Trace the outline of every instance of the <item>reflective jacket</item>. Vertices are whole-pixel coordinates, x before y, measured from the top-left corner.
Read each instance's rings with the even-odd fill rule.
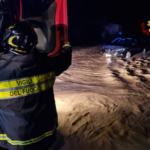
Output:
[[[50,58],[43,54],[34,54],[22,55],[18,56],[11,53],[4,55],[0,57],[0,67],[8,61],[7,65],[0,70],[0,147],[6,148],[10,150],[46,150],[50,148],[54,144],[55,140],[55,136],[57,125],[57,115],[54,98],[53,91],[53,87],[55,80],[55,76],[59,75],[71,65],[71,48],[64,48],[59,56]]]

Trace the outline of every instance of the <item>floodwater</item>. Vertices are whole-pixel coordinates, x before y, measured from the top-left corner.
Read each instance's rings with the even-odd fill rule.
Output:
[[[106,58],[100,55],[101,46],[95,46],[93,47],[89,47],[81,48],[77,47],[73,48],[73,53],[72,64],[69,69],[57,78],[54,88],[55,97],[58,114],[59,127],[59,131],[63,137],[63,138],[59,136],[60,141],[64,140],[61,150],[149,150],[150,146],[150,82],[150,53],[145,55],[139,54],[127,60],[118,58],[110,59],[112,58]]]

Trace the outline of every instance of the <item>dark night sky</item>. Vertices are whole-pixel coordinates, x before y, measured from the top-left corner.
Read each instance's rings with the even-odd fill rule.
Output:
[[[112,22],[124,25],[127,23],[131,23],[134,27],[136,24],[140,24],[143,21],[150,19],[150,14],[149,12],[150,6],[148,1],[146,1],[140,0],[142,1],[134,0],[119,0],[121,1],[115,0],[78,0],[72,1],[74,0],[68,0],[68,5],[69,21],[71,22],[78,21],[83,22],[87,20],[92,18],[96,18],[101,15],[102,12],[108,12],[108,13],[110,17],[110,22]]]
[[[123,27],[123,33],[130,33],[133,35],[143,35],[142,30],[141,24],[144,22],[146,23],[150,18],[150,11],[149,13],[150,7],[149,3],[150,4],[148,0],[119,0],[121,1],[115,0],[67,0],[68,4],[68,13],[69,33],[69,37],[71,41],[77,41],[77,39],[80,43],[84,42],[81,40],[85,40],[85,44],[87,42],[86,38],[95,41],[99,41],[102,31],[104,31],[104,25],[105,27],[108,23],[112,23],[119,24]],[[86,37],[82,35],[87,35]]]

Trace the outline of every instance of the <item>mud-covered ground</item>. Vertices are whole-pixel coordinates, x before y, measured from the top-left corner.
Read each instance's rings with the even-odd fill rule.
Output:
[[[59,131],[64,137],[65,143],[61,150],[150,150],[150,55],[149,51],[146,55],[139,54],[133,57],[128,60],[119,58],[115,59],[105,58],[100,55],[101,46],[99,46],[84,48],[73,48],[73,55],[72,64],[68,70],[58,77],[57,77],[54,89],[59,121]]]

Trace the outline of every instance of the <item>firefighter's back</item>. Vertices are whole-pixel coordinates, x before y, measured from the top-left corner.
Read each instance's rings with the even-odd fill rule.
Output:
[[[31,50],[31,49],[35,47],[36,41],[36,35],[33,40],[33,36],[28,37],[28,31],[23,37],[21,34],[17,34],[12,31],[19,31],[20,24],[8,28],[6,35],[6,39],[4,38],[3,42],[3,46],[9,46],[12,48],[9,48],[12,53],[4,54],[0,59],[0,123],[0,146],[6,148],[10,150],[34,150],[32,149],[41,150],[46,150],[50,148],[55,142],[55,135],[57,124],[57,116],[54,98],[53,91],[53,87],[55,80],[55,72],[54,68],[53,63],[50,58],[39,55],[33,53],[29,53],[28,50],[24,50],[27,48]],[[22,42],[18,41],[20,37],[21,41]],[[8,45],[4,43],[7,41]]]

